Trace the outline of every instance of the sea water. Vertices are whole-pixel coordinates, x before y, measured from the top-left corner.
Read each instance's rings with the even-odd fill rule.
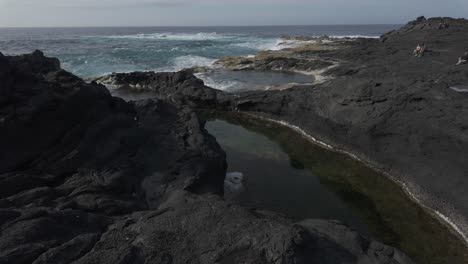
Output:
[[[319,36],[326,35],[339,38],[346,37],[377,37],[388,31],[400,27],[397,25],[337,25],[333,26],[278,26],[256,27],[125,27],[103,28],[0,28],[0,52],[6,55],[14,55],[32,52],[37,49],[42,50],[46,55],[59,58],[63,68],[83,78],[97,77],[114,72],[149,71],[176,71],[197,66],[211,66],[216,59],[228,56],[247,56],[256,54],[259,50],[277,50],[284,47],[281,36]],[[258,84],[268,86],[280,85],[286,83],[302,82],[307,83],[311,79],[304,76],[298,75],[268,76],[273,83],[266,83],[261,81],[265,76],[238,76],[241,80],[231,79],[223,73],[216,76],[200,75],[205,81],[215,88],[226,90],[231,90],[237,86],[248,87],[248,78],[253,77],[253,88],[258,89]]]

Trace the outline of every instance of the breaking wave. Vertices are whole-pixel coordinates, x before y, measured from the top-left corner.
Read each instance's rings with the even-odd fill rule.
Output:
[[[194,41],[213,40],[217,40],[234,38],[236,36],[230,35],[219,34],[215,32],[209,33],[201,32],[199,33],[160,33],[144,34],[122,35],[116,35],[106,36],[106,38],[119,39],[138,39],[161,40],[167,40],[188,41]]]

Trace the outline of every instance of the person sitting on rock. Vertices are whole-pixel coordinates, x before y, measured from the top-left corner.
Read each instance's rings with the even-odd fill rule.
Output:
[[[426,47],[425,43],[423,43],[420,50],[419,55],[419,57],[423,56],[426,51],[427,51],[427,47]]]
[[[420,44],[418,42],[418,44],[413,53],[415,57],[419,56],[420,53],[422,48]]]
[[[414,51],[414,56],[418,57],[422,57],[427,50],[425,43],[421,44],[423,45],[420,44],[419,43]]]
[[[418,44],[413,53],[414,53],[414,56],[419,57],[423,56],[423,55],[426,51],[427,49],[425,43],[422,44],[422,45],[418,43]]]
[[[460,65],[465,64],[468,62],[468,51],[465,51],[464,55],[458,58],[458,61],[456,65]]]

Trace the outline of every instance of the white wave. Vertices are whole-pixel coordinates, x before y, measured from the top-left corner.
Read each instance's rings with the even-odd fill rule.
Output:
[[[199,73],[194,75],[204,81],[205,85],[206,85],[212,88],[224,91],[230,91],[237,90],[241,85],[242,87],[242,83],[236,81],[226,80],[216,80],[211,77],[206,75],[207,74]]]
[[[331,38],[341,39],[346,38],[368,38],[377,39],[381,37],[379,36],[362,35],[334,35],[332,36],[329,37]]]
[[[115,35],[107,36],[104,38],[121,39],[140,39],[161,40],[168,40],[191,41],[215,40],[217,40],[233,38],[235,36],[219,34],[215,32],[209,33],[203,32],[198,33],[160,33],[144,34],[122,35]]]
[[[296,48],[305,45],[310,44],[314,44],[318,42],[315,40],[310,40],[306,41],[300,40],[281,40],[272,50],[280,50],[288,48]]]
[[[267,50],[276,51],[288,48],[294,48],[309,44],[313,44],[317,43],[317,40],[287,40],[280,38],[278,39],[261,40],[246,42],[247,43],[234,44],[236,45],[250,48],[258,50]],[[354,35],[338,35],[334,36],[330,36],[330,39],[340,39],[349,38],[353,39],[358,38],[372,38],[377,39],[381,37],[377,36]],[[322,42],[334,42],[329,40],[322,40]],[[319,38],[319,36],[316,37]]]
[[[121,47],[117,47],[119,48],[114,48],[114,51],[127,50],[131,50],[129,48]]]
[[[274,50],[278,49],[278,45],[282,42],[281,39],[276,38],[274,39],[246,39],[245,42],[232,44],[230,45],[235,46],[256,50]]]
[[[182,56],[172,59],[171,65],[167,67],[155,69],[156,72],[173,72],[195,67],[212,67],[213,63],[217,60],[209,58],[200,56],[192,55],[185,55],[187,56]]]

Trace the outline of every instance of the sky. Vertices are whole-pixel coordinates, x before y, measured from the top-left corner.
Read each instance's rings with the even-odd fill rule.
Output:
[[[0,27],[21,27],[96,26],[225,26],[270,25],[314,25],[337,24],[402,24],[421,15],[428,17],[437,16],[463,17],[468,19],[468,0],[0,0]]]

